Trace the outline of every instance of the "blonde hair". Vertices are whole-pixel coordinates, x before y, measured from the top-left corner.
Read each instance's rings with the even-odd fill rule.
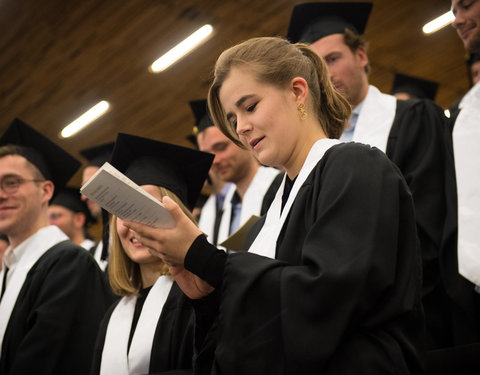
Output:
[[[208,94],[208,103],[213,123],[228,137],[239,146],[241,144],[236,133],[227,120],[226,115],[220,102],[219,93],[223,83],[234,67],[241,67],[250,70],[259,82],[268,84],[282,88],[286,88],[294,77],[301,77],[305,79],[309,88],[312,105],[319,122],[328,138],[339,138],[343,131],[345,124],[351,113],[351,107],[345,98],[333,88],[325,62],[305,44],[292,44],[283,38],[275,37],[262,37],[248,40],[228,49],[221,54],[216,63],[214,73],[214,79]]]
[[[138,295],[143,286],[140,269],[139,265],[131,260],[126,253],[121,243],[117,230],[117,216],[112,216],[110,223],[110,233],[112,233],[112,243],[109,256],[108,275],[110,284],[114,293],[121,296]],[[192,222],[196,223],[193,216],[176,194],[163,187],[157,187],[162,197],[167,196],[176,202]],[[168,266],[159,259],[159,270],[161,274],[168,274]]]

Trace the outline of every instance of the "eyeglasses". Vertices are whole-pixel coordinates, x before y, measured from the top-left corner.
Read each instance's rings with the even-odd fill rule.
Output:
[[[9,175],[11,176],[6,176],[1,179],[0,182],[0,188],[4,193],[9,195],[15,193],[21,185],[27,182],[42,182],[45,180],[31,179],[25,179],[21,177],[17,176],[15,176]]]

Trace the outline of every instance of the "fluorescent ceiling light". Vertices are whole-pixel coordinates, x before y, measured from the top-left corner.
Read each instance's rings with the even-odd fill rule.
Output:
[[[64,128],[61,132],[61,136],[64,138],[67,138],[75,134],[94,121],[101,116],[109,109],[110,105],[108,101],[102,100],[86,112]]]
[[[166,69],[173,64],[178,60],[200,45],[203,42],[210,36],[213,30],[212,26],[207,24],[202,27],[196,31],[180,43],[166,53],[154,62],[150,67],[150,72],[156,73],[160,72]]]
[[[448,12],[440,16],[424,25],[422,29],[425,34],[429,34],[437,31],[453,22],[455,18],[455,17],[451,11],[448,11]]]

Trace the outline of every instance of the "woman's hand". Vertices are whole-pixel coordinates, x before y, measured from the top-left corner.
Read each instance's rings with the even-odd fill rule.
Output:
[[[135,232],[137,240],[150,249],[151,253],[161,258],[164,262],[170,266],[179,266],[183,268],[185,256],[194,240],[202,233],[198,227],[186,216],[178,205],[170,197],[163,197],[162,202],[171,215],[175,223],[174,227],[170,229],[153,228],[143,224],[131,221],[124,221],[124,225]]]
[[[187,296],[192,299],[199,299],[204,297],[210,294],[214,289],[212,286],[197,276],[182,267],[178,267],[170,266],[169,269],[170,273],[184,293]]]

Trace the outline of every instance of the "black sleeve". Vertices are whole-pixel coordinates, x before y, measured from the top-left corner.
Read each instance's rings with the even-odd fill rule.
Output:
[[[222,250],[218,249],[207,241],[206,236],[202,234],[198,236],[192,244],[186,255],[184,262],[184,267],[217,289],[221,287],[223,279],[223,275],[227,254]]]

